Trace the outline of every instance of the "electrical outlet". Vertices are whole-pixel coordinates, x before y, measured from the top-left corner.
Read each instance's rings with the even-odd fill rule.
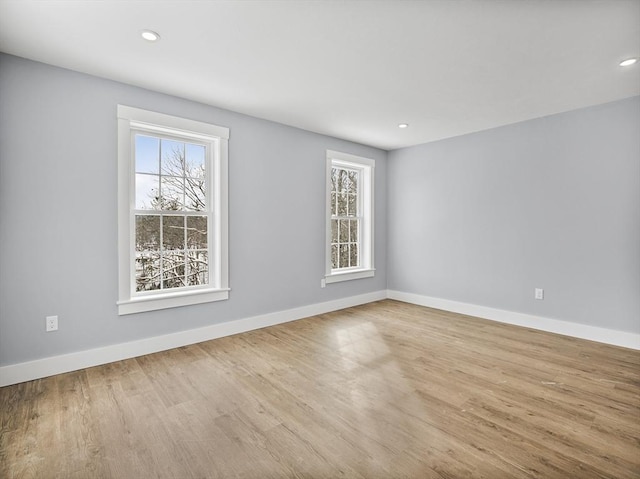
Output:
[[[58,316],[48,316],[44,319],[46,319],[46,332],[50,332],[58,330]]]
[[[323,277],[323,279],[321,279],[321,288],[325,288],[326,286],[326,281]]]
[[[535,288],[534,297],[537,300],[543,300],[544,298],[544,290],[540,288]]]

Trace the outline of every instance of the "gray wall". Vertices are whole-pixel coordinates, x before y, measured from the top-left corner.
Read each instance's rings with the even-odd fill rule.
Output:
[[[389,288],[409,292],[626,331],[640,332],[640,97],[504,127],[388,153],[371,148],[126,85],[0,54],[0,366],[154,336]],[[117,315],[117,250],[116,105],[120,103],[230,127],[230,300],[121,317]],[[324,270],[324,165],[326,148],[376,159],[376,278],[319,286]],[[57,333],[44,333],[44,316],[54,314],[61,318]],[[545,288],[545,301],[533,300],[533,287]]]
[[[388,285],[390,289],[625,331],[640,332],[640,96],[621,101],[520,123],[432,143],[390,152],[388,159]],[[545,288],[544,301],[533,299],[534,287]]]
[[[375,149],[126,85],[0,54],[0,273],[0,366],[179,331],[379,290],[386,289],[385,231],[386,215],[386,152]],[[230,200],[230,300],[121,317],[117,315],[117,207],[116,107],[118,103],[230,127],[229,182]],[[319,287],[324,274],[325,154],[327,148],[376,159],[376,277]],[[60,326],[56,333],[44,333],[44,316],[59,314]]]

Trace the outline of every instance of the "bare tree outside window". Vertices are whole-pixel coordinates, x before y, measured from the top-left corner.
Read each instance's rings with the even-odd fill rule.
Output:
[[[135,218],[136,292],[204,285],[208,284],[209,275],[208,248],[208,219],[206,215],[197,213],[206,211],[206,148],[201,145],[146,135],[136,135],[136,213]]]
[[[346,168],[332,167],[331,172],[331,265],[333,269],[360,267],[360,262],[358,248],[358,240],[361,220],[359,216],[358,203],[359,171]]]

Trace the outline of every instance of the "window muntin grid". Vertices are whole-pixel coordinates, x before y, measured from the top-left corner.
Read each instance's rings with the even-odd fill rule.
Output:
[[[360,195],[361,170],[334,165],[331,169],[331,268],[335,270],[342,270],[348,268],[357,268],[361,266],[360,255],[360,243],[362,219],[361,193]]]
[[[175,290],[179,288],[195,288],[210,285],[210,225],[211,225],[208,200],[208,144],[201,143],[143,132],[138,132],[134,134],[135,208],[132,212],[134,217],[135,259],[133,286],[136,294],[160,290]]]

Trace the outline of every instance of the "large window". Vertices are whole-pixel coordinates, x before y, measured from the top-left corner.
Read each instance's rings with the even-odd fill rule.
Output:
[[[374,160],[328,150],[327,155],[327,235],[326,270],[325,279],[327,283],[374,276],[373,257],[373,192]]]
[[[119,233],[120,285],[119,314],[126,314],[224,299],[228,298],[227,247],[227,151],[228,129],[208,124],[118,105],[119,137]]]

